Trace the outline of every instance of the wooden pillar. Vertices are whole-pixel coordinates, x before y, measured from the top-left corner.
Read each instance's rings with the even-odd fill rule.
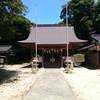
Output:
[[[61,67],[63,67],[63,58],[62,60],[63,56],[63,50],[61,50]]]
[[[33,50],[31,50],[31,59],[32,61],[33,54]]]
[[[100,50],[99,52],[99,70],[100,68]]]
[[[6,54],[5,63],[6,64],[8,64],[8,56],[6,52],[5,56]]]
[[[74,46],[72,44],[72,48],[71,53],[73,64],[74,62]]]
[[[42,66],[44,69],[44,51],[42,49]]]

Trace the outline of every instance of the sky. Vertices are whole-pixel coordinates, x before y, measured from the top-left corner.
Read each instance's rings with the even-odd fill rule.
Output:
[[[31,21],[32,22],[39,24],[56,24],[60,22],[61,21],[62,21],[60,18],[60,13],[62,9],[62,5],[66,4],[68,1],[69,1],[71,0],[23,0],[22,1],[27,7],[28,5],[28,12],[25,17]],[[37,16],[37,22],[36,19],[36,14]],[[96,1],[98,0],[94,0]],[[37,4],[37,8],[36,6]]]
[[[39,24],[56,24],[60,22],[61,21],[62,21],[60,18],[60,13],[62,9],[62,5],[66,4],[69,0],[22,0],[23,3],[27,6],[28,6],[28,12],[25,17],[31,21],[32,22],[36,23],[36,21],[38,25]],[[37,21],[36,20],[36,14],[37,16]],[[37,8],[36,6],[37,4]]]

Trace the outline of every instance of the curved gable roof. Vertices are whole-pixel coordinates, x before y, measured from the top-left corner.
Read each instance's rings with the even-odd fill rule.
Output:
[[[70,26],[67,27],[67,29],[65,25],[58,25],[54,24],[56,25],[38,25],[37,29],[36,27],[32,27],[30,28],[30,32],[29,36],[26,40],[18,41],[20,43],[35,43],[36,41],[36,37],[35,39],[36,35],[36,30],[37,32],[37,44],[66,44],[67,42],[67,34],[66,36],[67,32],[66,32],[68,28],[68,42],[71,43],[76,42],[74,43],[79,42],[86,42],[86,40],[81,40],[77,38],[74,31],[74,27]]]

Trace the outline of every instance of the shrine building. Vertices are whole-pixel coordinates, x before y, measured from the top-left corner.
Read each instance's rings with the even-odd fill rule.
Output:
[[[37,54],[39,59],[41,63],[41,67],[45,67],[50,65],[55,66],[63,67],[64,64],[63,63],[64,57],[68,56],[67,55],[67,49],[69,54],[69,56],[72,57],[74,53],[74,49],[79,47],[83,45],[85,42],[86,44],[86,40],[84,40],[78,39],[76,35],[75,36],[74,28],[75,27],[71,26],[66,27],[66,25],[52,24],[38,24],[37,27],[34,26],[30,28],[30,32],[28,38],[25,40],[18,41],[19,44],[25,47],[30,49],[31,51],[31,57],[35,58],[36,47],[37,45]],[[68,32],[68,36],[67,34]]]

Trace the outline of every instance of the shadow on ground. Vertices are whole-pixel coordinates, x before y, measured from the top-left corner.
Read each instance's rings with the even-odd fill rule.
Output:
[[[18,73],[20,72],[16,71],[10,71],[5,69],[1,69],[0,67],[0,84],[13,82],[18,80],[18,79],[17,76],[18,78]]]
[[[21,67],[24,68],[31,68],[31,65],[26,65],[28,66]]]
[[[78,64],[74,64],[74,68],[79,68],[83,67],[91,70],[94,70],[99,69],[97,67],[90,64],[80,63]],[[44,64],[44,68],[60,68],[61,66],[60,67],[60,62],[51,63],[49,62],[45,62]],[[31,67],[30,63],[29,65],[28,65],[21,68],[31,68]],[[42,64],[40,63],[38,67],[39,68],[41,68]],[[66,68],[65,64],[63,64],[63,67]]]
[[[83,67],[91,70],[95,70],[98,69],[97,66],[94,66],[90,64],[82,63],[79,65],[73,67],[78,68]]]

